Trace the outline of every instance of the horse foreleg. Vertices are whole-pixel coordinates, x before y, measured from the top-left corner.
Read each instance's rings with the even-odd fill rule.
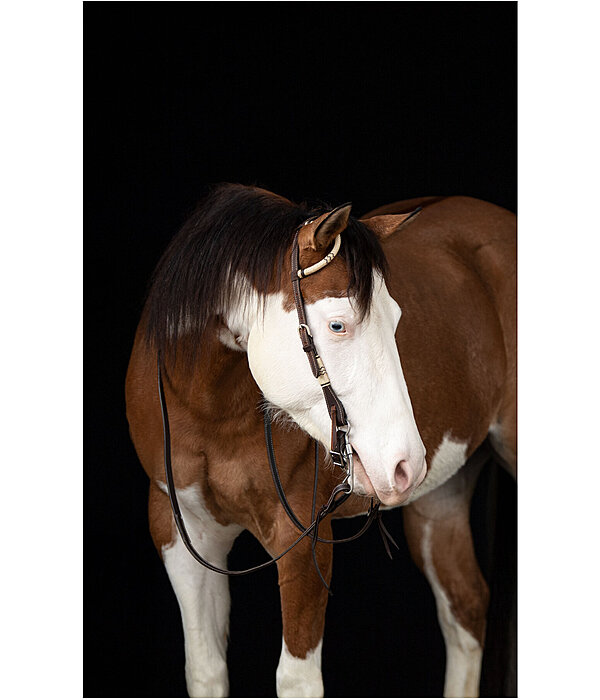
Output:
[[[480,466],[473,464],[465,467],[444,484],[404,509],[405,530],[412,557],[428,579],[435,597],[438,617],[446,645],[446,665],[444,697],[478,697],[489,593],[475,557],[469,520],[469,508],[472,494]]]
[[[229,584],[226,576],[209,571],[192,558],[176,530],[172,516],[168,496],[153,482],[150,489],[149,508],[150,530],[156,546],[162,558],[178,601],[181,613],[185,643],[187,689],[190,697],[227,697],[229,686],[226,661],[226,654],[230,604]],[[209,561],[220,567],[226,567],[227,555],[240,529],[235,526],[220,526],[203,506],[199,492],[195,486],[177,492],[188,532],[199,552]]]
[[[328,594],[315,569],[309,543],[306,539],[278,562],[278,569],[282,614],[283,631],[282,650],[276,676],[278,697],[323,697],[324,690],[321,669],[321,651]],[[332,566],[332,545],[320,544],[316,549],[318,565],[326,581],[330,582]],[[331,539],[331,529],[328,523],[320,527],[320,536]],[[288,545],[291,535],[286,538]],[[285,543],[281,539],[279,547]]]

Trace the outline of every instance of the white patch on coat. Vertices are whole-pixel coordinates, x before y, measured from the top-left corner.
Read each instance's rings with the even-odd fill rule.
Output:
[[[482,649],[477,640],[466,630],[461,626],[453,615],[449,599],[438,579],[433,562],[431,544],[431,534],[432,524],[428,521],[424,526],[421,547],[425,574],[430,584],[435,597],[439,622],[442,630],[446,647],[446,669],[444,691],[444,697],[478,697],[482,655]]]
[[[295,657],[290,653],[284,639],[282,645],[282,650],[276,674],[277,697],[324,697],[324,691],[321,670],[322,639],[313,650],[309,651],[304,659]]]
[[[460,441],[456,441],[452,439],[449,432],[443,435],[443,440],[434,453],[429,470],[424,480],[414,491],[406,503],[410,503],[441,485],[456,473],[465,463],[467,459],[467,453],[468,443]]]
[[[180,607],[185,641],[187,689],[190,697],[227,697],[229,687],[226,660],[226,653],[230,605],[229,584],[227,576],[215,573],[200,565],[190,554],[177,533],[172,543],[162,548],[163,560]],[[184,489],[177,489],[177,495],[187,530],[195,547],[204,558],[215,565],[225,568],[227,564],[227,555],[241,528],[233,525],[223,527],[217,523],[206,507],[199,487],[193,485]],[[166,485],[158,481],[160,489],[166,492]]]

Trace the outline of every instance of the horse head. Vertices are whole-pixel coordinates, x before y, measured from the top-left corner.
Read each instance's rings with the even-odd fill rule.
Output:
[[[407,215],[382,215],[360,221],[350,216],[350,204],[329,211],[311,210],[259,188],[224,184],[212,191],[171,243],[157,269],[148,300],[146,318],[147,338],[166,358],[189,355],[190,367],[202,356],[207,331],[218,321],[220,342],[231,349],[247,353],[251,373],[268,402],[329,448],[332,423],[320,387],[302,348],[292,282],[292,252],[305,277],[301,282],[303,306],[313,343],[327,371],[331,387],[343,406],[349,425],[348,440],[356,455],[352,488],[357,495],[375,496],[385,505],[394,506],[405,502],[425,476],[425,449],[417,429],[395,339],[402,310],[390,295],[385,281],[386,261],[380,242],[392,235],[406,221]]]
[[[348,438],[354,453],[353,492],[359,495],[377,497],[384,505],[395,506],[405,502],[426,475],[425,449],[415,421],[396,343],[395,334],[403,312],[390,294],[384,281],[385,263],[379,242],[392,234],[406,221],[406,215],[385,215],[361,222],[350,218],[350,205],[345,205],[304,222],[297,235],[300,267],[306,270],[326,258],[326,264],[302,281],[302,294],[308,327],[333,389],[345,408],[349,426]],[[263,310],[251,320],[244,340],[251,372],[267,400],[276,407],[284,411],[303,429],[326,446],[330,445],[331,421],[319,382],[315,380],[299,338],[299,323],[292,292],[290,263],[280,276],[280,287],[265,297]],[[337,244],[342,252],[333,258],[328,252]],[[363,264],[374,259],[375,267]],[[292,250],[285,260],[291,260]]]

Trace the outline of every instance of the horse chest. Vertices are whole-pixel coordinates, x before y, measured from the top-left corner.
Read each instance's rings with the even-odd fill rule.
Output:
[[[436,449],[430,462],[427,475],[421,485],[417,487],[406,503],[412,502],[441,485],[456,473],[465,463],[467,459],[468,442],[457,440],[452,437],[450,432],[446,432],[441,442]]]

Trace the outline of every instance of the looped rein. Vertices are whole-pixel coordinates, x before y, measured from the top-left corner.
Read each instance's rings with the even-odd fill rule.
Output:
[[[341,483],[335,486],[327,502],[317,511],[316,506],[319,460],[319,445],[315,440],[315,466],[311,522],[306,528],[297,517],[286,498],[275,459],[270,420],[267,408],[264,413],[265,437],[270,469],[279,499],[290,520],[300,531],[299,537],[280,554],[256,566],[242,570],[223,569],[207,561],[196,550],[187,531],[176,494],[171,457],[171,440],[167,406],[163,383],[161,353],[157,352],[157,368],[158,390],[163,426],[163,455],[168,494],[176,526],[184,544],[194,559],[213,572],[231,576],[248,574],[266,567],[276,562],[295,547],[303,539],[310,536],[313,561],[317,572],[326,589],[332,594],[317,564],[316,547],[317,542],[329,544],[349,542],[361,536],[377,517],[380,532],[387,552],[391,556],[388,541],[399,548],[381,521],[380,504],[371,500],[365,524],[355,535],[342,539],[324,539],[319,536],[319,527],[322,520],[333,512],[350,497],[353,487],[353,459],[352,448],[348,438],[350,427],[343,405],[333,390],[323,362],[317,352],[307,320],[300,285],[300,280],[323,269],[337,254],[341,245],[341,235],[336,236],[331,252],[316,264],[304,269],[300,269],[298,238],[300,228],[312,221],[308,220],[296,230],[292,246],[292,286],[295,305],[299,321],[299,335],[313,374],[320,384],[331,420],[331,436],[330,455],[334,464],[344,471],[345,475]]]

